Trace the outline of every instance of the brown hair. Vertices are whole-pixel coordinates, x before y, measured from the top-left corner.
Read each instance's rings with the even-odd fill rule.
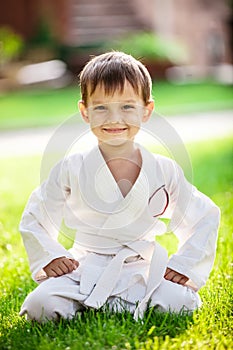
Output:
[[[107,52],[109,53],[102,54],[91,59],[86,65],[80,74],[80,83],[82,99],[85,105],[87,106],[88,94],[91,96],[95,91],[97,85],[101,85],[104,87],[106,95],[113,94],[118,89],[123,93],[124,85],[126,80],[130,83],[134,90],[138,95],[142,94],[142,97],[146,105],[151,100],[151,90],[152,82],[148,71],[142,63],[130,55],[120,52]]]

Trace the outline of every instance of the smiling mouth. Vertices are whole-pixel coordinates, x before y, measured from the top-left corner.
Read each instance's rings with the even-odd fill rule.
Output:
[[[118,134],[123,132],[127,130],[126,126],[125,128],[103,128],[103,131],[109,133],[114,134]]]

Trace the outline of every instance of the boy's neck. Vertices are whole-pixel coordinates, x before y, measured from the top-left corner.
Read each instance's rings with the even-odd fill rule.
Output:
[[[99,143],[99,148],[106,162],[107,162],[112,159],[121,158],[123,158],[131,160],[138,155],[138,148],[136,144],[132,141],[128,141],[128,142],[121,145],[117,145],[117,146],[105,143]]]

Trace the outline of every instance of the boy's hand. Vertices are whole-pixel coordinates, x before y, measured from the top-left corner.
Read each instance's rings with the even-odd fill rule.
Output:
[[[169,268],[167,268],[164,277],[165,279],[178,284],[185,285],[189,278],[184,275],[181,274]]]
[[[42,269],[46,272],[46,273],[48,277],[57,277],[71,272],[76,269],[79,265],[78,261],[75,260],[70,258],[64,257],[60,257],[53,260],[47,265]]]

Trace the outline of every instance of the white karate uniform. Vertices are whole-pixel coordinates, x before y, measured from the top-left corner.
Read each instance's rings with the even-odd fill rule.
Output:
[[[135,319],[142,317],[146,308],[151,305],[165,311],[195,310],[201,304],[197,290],[205,284],[211,270],[215,257],[217,233],[220,213],[218,207],[207,197],[187,182],[180,167],[171,159],[150,153],[141,146],[142,165],[138,178],[127,195],[123,196],[100,151],[98,146],[88,152],[72,155],[60,162],[53,168],[47,181],[33,192],[25,209],[20,225],[20,229],[28,255],[33,279],[41,284],[24,300],[20,314],[27,314],[28,318],[37,320],[54,319],[58,317],[73,318],[76,312],[87,307],[98,308],[106,304],[115,311],[125,308],[134,313]],[[80,266],[71,273],[55,278],[47,278],[43,269],[52,260],[62,256],[78,259]],[[173,231],[179,239],[179,250],[168,259],[166,250],[155,241],[155,236],[165,233],[168,229],[160,218],[170,218],[169,230]],[[74,244],[70,250],[66,250],[57,240],[62,220],[70,228],[75,230],[76,234]],[[186,286],[179,285],[164,279],[164,274],[167,266],[190,278]]]

